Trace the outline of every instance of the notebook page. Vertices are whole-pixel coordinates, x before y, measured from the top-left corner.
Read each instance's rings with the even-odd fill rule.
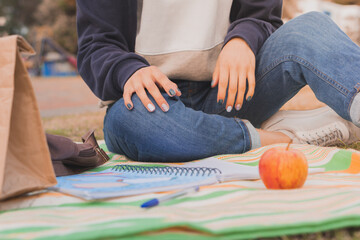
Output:
[[[218,176],[218,180],[221,182],[225,181],[238,180],[255,180],[260,179],[259,170],[258,166],[249,166],[225,161],[212,157],[205,159],[187,163],[182,166],[189,167],[202,167],[217,168],[221,171],[221,175]],[[309,174],[315,174],[325,172],[325,168],[309,168],[308,171]]]
[[[193,162],[190,162],[183,165],[185,167],[202,167],[217,168],[221,171],[221,175],[218,176],[218,180],[222,182],[223,181],[238,180],[251,180],[260,179],[258,168],[257,166],[248,166],[234,163],[228,162],[212,157]]]

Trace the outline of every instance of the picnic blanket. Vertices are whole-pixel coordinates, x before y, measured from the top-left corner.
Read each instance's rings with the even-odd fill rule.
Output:
[[[360,226],[360,151],[292,144],[291,147],[301,150],[308,159],[310,168],[320,169],[321,173],[309,175],[303,188],[294,190],[267,190],[261,181],[234,181],[203,187],[195,194],[171,200],[151,209],[143,209],[139,207],[144,201],[168,193],[153,193],[112,199],[105,201],[86,202],[81,199],[58,193],[44,193],[39,195],[17,198],[0,203],[0,239],[137,239],[244,239],[316,232],[344,227]],[[222,160],[256,167],[262,153],[271,147],[283,145],[278,144],[253,150],[244,154],[220,155],[215,157]],[[111,160],[99,169],[119,164],[140,164],[120,155],[111,154]]]

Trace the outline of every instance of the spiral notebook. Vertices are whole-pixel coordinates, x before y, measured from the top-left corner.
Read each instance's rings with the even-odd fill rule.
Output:
[[[225,162],[215,158],[208,159],[192,162],[179,166],[157,166],[135,165],[117,165],[113,167],[99,172],[85,173],[69,176],[57,177],[58,184],[54,187],[48,189],[50,190],[57,191],[80,197],[88,200],[109,198],[133,195],[153,192],[157,192],[181,189],[197,186],[209,185],[229,180],[248,179],[258,179],[258,173],[257,168],[246,166],[241,166],[237,164]]]
[[[109,169],[98,172],[86,173],[76,175],[60,177],[57,178],[58,184],[54,187],[48,189],[57,191],[69,194],[89,200],[96,199],[101,199],[125,196],[154,192],[174,190],[197,186],[214,184],[218,181],[216,176],[221,173],[219,169],[215,168],[197,167],[160,167],[128,165],[118,165]]]

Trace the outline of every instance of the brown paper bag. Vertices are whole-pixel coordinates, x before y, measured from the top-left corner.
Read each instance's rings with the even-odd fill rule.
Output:
[[[34,50],[31,47],[22,37],[16,36],[0,38],[0,200],[18,195],[24,193],[45,188],[56,184],[56,180],[52,165],[48,148],[34,92],[28,74],[21,57],[20,53],[27,53],[34,54]]]

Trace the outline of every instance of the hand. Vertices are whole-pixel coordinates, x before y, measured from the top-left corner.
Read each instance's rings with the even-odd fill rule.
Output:
[[[218,58],[213,75],[212,87],[218,85],[218,96],[217,101],[222,104],[225,98],[227,87],[228,89],[226,107],[227,112],[231,112],[235,102],[235,108],[238,112],[242,107],[246,86],[246,80],[248,83],[248,89],[246,97],[247,101],[250,101],[254,93],[255,87],[255,56],[252,50],[244,40],[240,38],[233,38],[224,46]]]
[[[135,92],[145,107],[146,107],[149,112],[153,112],[155,110],[155,106],[148,97],[145,88],[155,100],[159,107],[166,113],[169,109],[169,105],[163,97],[160,92],[159,87],[163,88],[171,98],[176,95],[180,97],[181,93],[176,84],[169,80],[157,67],[153,66],[148,66],[150,67],[145,67],[138,70],[130,77],[124,86],[124,90],[123,95],[125,105],[129,110],[133,109],[133,104],[131,100],[131,97]]]

